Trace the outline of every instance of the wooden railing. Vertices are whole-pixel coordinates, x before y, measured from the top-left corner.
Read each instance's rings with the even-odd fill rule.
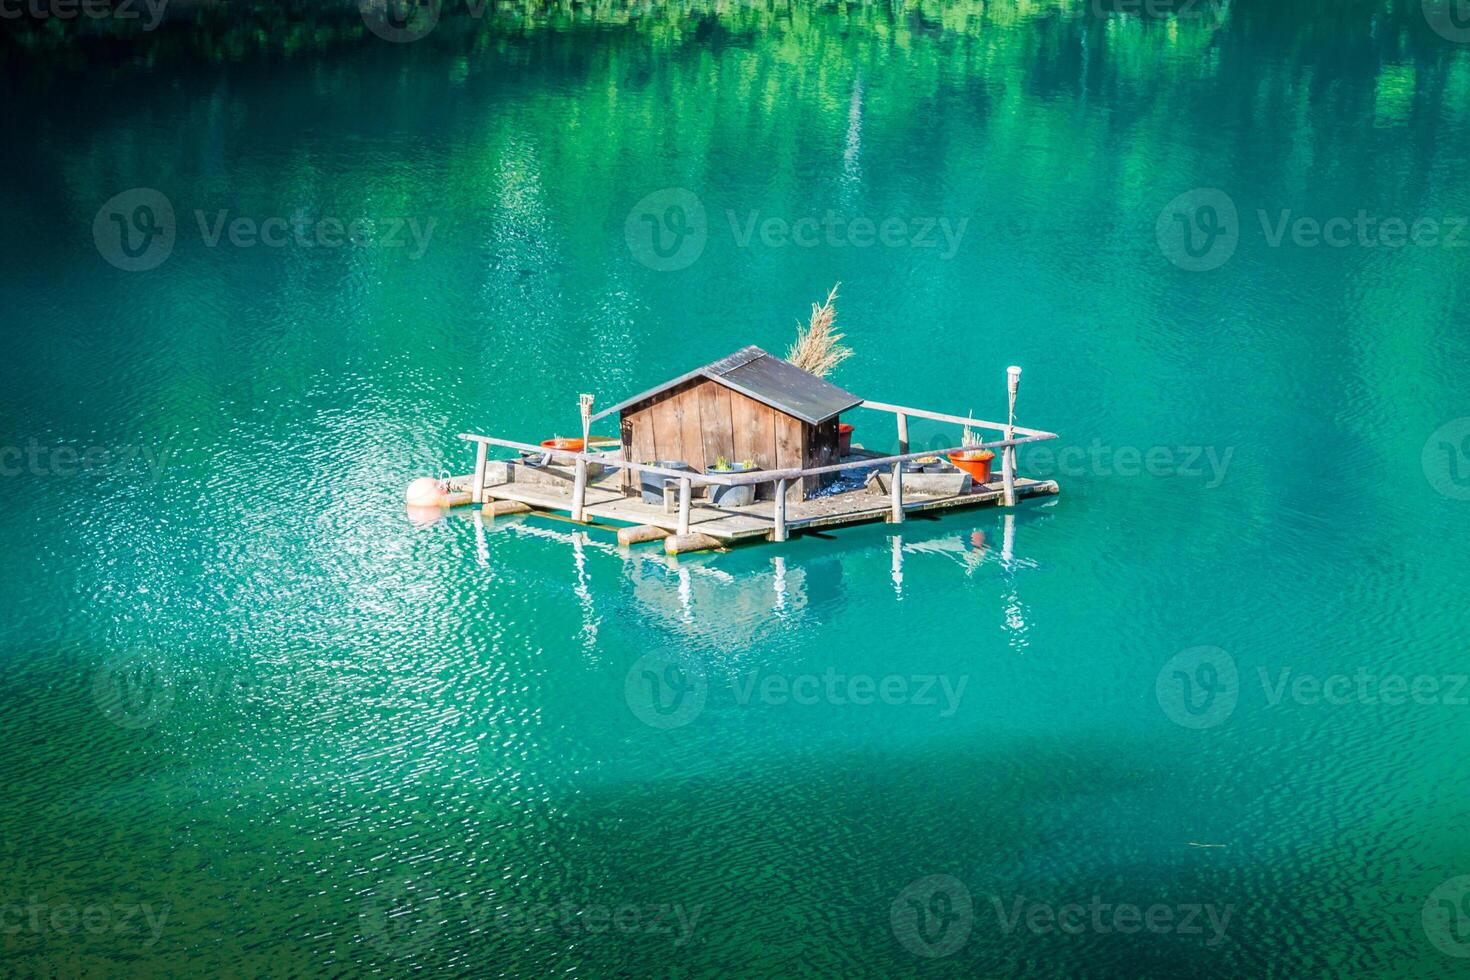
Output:
[[[724,473],[677,470],[621,459],[609,463],[606,454],[548,448],[533,444],[462,432],[458,438],[477,444],[475,469],[471,491],[473,503],[483,503],[489,445],[535,454],[576,460],[571,509],[573,520],[584,520],[589,463],[593,462],[641,473],[647,473],[679,481],[678,534],[689,533],[692,485],[737,486],[775,484],[773,541],[786,541],[786,492],[789,481],[855,469],[891,468],[891,522],[904,521],[902,502],[902,463],[918,458],[985,449],[998,450],[1001,457],[1005,505],[1014,506],[1015,446],[1058,438],[1054,433],[877,402],[864,401],[862,407],[897,415],[900,453],[891,455],[856,459],[823,466],[754,471],[746,473]],[[975,445],[909,452],[907,418],[911,416],[1005,433],[1006,438]]]

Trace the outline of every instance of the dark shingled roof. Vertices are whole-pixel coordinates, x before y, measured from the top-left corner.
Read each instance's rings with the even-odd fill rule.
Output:
[[[862,399],[755,346],[748,346],[732,354],[673,379],[597,413],[593,418],[602,418],[649,399],[669,389],[700,377],[707,378],[809,424],[818,424],[862,403]]]

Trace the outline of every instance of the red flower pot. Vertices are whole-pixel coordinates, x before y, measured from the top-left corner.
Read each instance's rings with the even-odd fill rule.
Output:
[[[839,423],[838,430],[838,450],[839,458],[849,455],[851,451],[852,435],[854,427],[852,424],[844,423]]]
[[[948,454],[949,461],[957,468],[970,474],[974,483],[980,484],[989,483],[995,453],[990,450],[980,450],[952,453]]]

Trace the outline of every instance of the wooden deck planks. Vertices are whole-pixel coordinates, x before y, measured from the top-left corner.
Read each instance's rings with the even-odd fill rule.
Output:
[[[889,516],[889,501],[883,497],[855,491],[817,499],[788,503],[786,521],[788,530],[815,529],[884,520]],[[699,505],[691,509],[690,522],[701,533],[728,541],[770,536],[774,529],[774,513],[771,501],[759,501],[744,508],[717,509]],[[588,516],[656,527],[677,531],[678,517],[635,497],[626,497],[615,490],[588,487],[586,509]],[[570,511],[570,488],[532,483],[505,483],[486,488],[487,498],[519,501],[541,510]],[[1003,490],[986,488],[959,495],[904,500],[904,513],[995,505],[1003,499]],[[1058,493],[1056,482],[1017,478],[1016,493],[1021,499]]]

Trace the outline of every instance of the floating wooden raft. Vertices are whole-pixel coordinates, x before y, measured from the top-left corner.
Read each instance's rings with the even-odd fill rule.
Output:
[[[676,536],[698,533],[713,539],[720,545],[751,540],[777,540],[782,498],[755,502],[740,508],[719,508],[694,500],[689,508],[687,526],[682,531],[679,511],[643,502],[639,497],[625,497],[619,486],[593,485],[586,488],[583,511],[586,517],[652,527]],[[894,520],[893,500],[860,488],[815,499],[785,503],[784,526],[785,534],[869,522]],[[496,501],[517,501],[536,510],[570,515],[573,509],[574,480],[565,480],[559,485],[526,478],[523,466],[509,464],[509,474],[497,468],[490,471],[492,478],[507,477],[485,485],[484,495]],[[905,516],[949,509],[1004,504],[1005,492],[1000,480],[992,484],[974,486],[965,493],[934,496],[904,493],[900,512]],[[1015,477],[1017,500],[1059,493],[1057,482]]]
[[[477,434],[459,435],[477,446],[474,475],[454,481],[468,489],[474,503],[493,502],[492,511],[508,512],[511,502],[581,522],[614,521],[648,530],[619,535],[628,540],[662,540],[668,553],[713,548],[747,540],[785,541],[791,533],[877,521],[902,522],[911,514],[990,505],[1014,506],[1021,499],[1059,493],[1056,482],[1024,478],[1016,473],[1016,446],[1056,438],[1056,434],[1014,425],[1014,407],[1021,369],[1008,369],[1009,422],[997,423],[859,399],[752,346],[593,416],[591,395],[581,395],[583,441],[588,446],[591,421],[622,410],[624,435],[617,451],[600,453],[557,449]],[[674,469],[636,460],[642,405],[691,402],[670,418],[680,425],[657,429],[658,413],[651,420],[658,441],[680,434],[680,446],[705,450],[694,465],[708,465],[712,452],[695,413],[707,388],[716,396],[726,389],[771,413],[771,430],[790,423],[805,448],[794,457],[808,466],[783,464],[778,438],[775,465],[748,472]],[[896,417],[899,453],[884,456],[856,449],[838,459],[838,412],[860,407]],[[971,484],[968,478],[904,474],[904,463],[924,457],[976,449],[994,450],[1001,475],[987,484]],[[987,443],[910,453],[907,421],[911,416],[1000,433],[1003,438]],[[706,489],[764,486],[772,498],[737,506],[713,506]],[[651,504],[628,492],[641,482],[633,476],[651,474],[665,479],[665,501]],[[861,477],[877,470],[878,476],[850,490],[828,493],[813,489],[841,474]],[[522,459],[492,461],[487,454],[491,446],[520,451]]]

